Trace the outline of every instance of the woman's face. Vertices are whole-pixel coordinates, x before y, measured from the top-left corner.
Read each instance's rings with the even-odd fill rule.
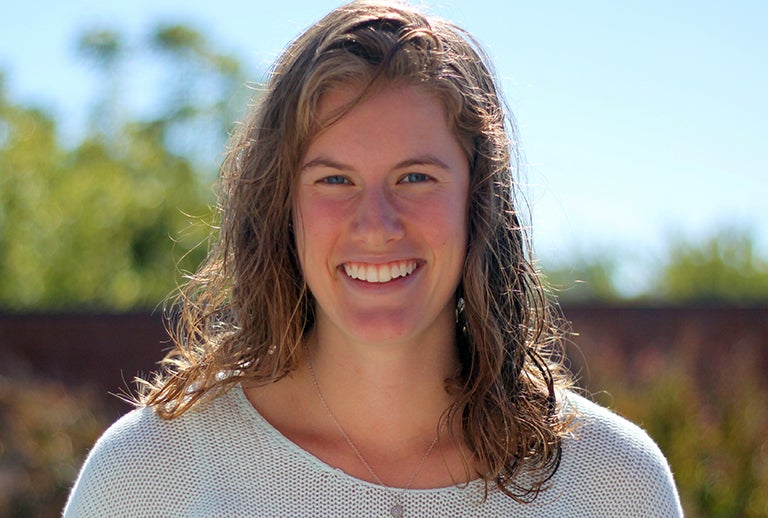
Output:
[[[429,339],[431,333],[452,329],[455,303],[454,294],[459,282],[466,253],[469,167],[465,154],[447,123],[446,112],[438,98],[417,87],[389,85],[375,91],[334,124],[313,139],[301,164],[294,204],[294,221],[297,248],[304,277],[317,302],[317,330],[359,342],[389,342]],[[350,87],[333,90],[326,94],[318,107],[321,121],[352,100],[359,91]]]

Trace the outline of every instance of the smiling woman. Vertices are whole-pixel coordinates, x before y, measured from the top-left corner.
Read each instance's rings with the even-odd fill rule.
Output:
[[[533,264],[514,198],[515,142],[487,60],[467,32],[401,4],[361,1],[338,8],[294,41],[278,60],[269,86],[233,139],[221,174],[221,233],[207,261],[179,295],[173,348],[157,377],[144,383],[139,408],[110,427],[89,456],[69,500],[66,515],[439,516],[679,516],[680,504],[666,459],[642,430],[570,391],[568,375],[559,363],[562,330]]]
[[[313,139],[306,153],[295,195],[294,220],[298,255],[305,280],[316,301],[317,328],[327,333],[326,347],[349,349],[350,343],[399,344],[404,350],[403,360],[412,367],[421,363],[412,344],[443,349],[438,356],[452,358],[454,346],[445,331],[452,331],[457,291],[466,252],[469,173],[468,159],[449,126],[445,109],[439,99],[417,86],[386,84],[366,93],[345,115]],[[318,118],[321,122],[360,97],[361,86],[328,91],[319,105]]]

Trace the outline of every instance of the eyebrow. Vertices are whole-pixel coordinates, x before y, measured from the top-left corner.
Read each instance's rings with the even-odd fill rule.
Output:
[[[430,154],[426,154],[406,159],[396,164],[393,168],[393,170],[403,169],[415,166],[426,165],[434,166],[446,170],[450,169],[447,164],[435,156]],[[345,164],[326,157],[320,156],[308,162],[301,167],[302,172],[315,167],[325,167],[342,171],[353,171],[355,168],[350,165]]]
[[[312,168],[319,167],[323,167],[340,170],[341,171],[351,171],[355,169],[353,167],[336,161],[329,158],[323,157],[321,156],[310,161],[305,164],[300,168],[302,172]]]
[[[435,166],[442,169],[448,170],[450,167],[441,160],[433,155],[429,154],[422,155],[399,162],[393,169],[402,169],[414,166],[425,165]]]

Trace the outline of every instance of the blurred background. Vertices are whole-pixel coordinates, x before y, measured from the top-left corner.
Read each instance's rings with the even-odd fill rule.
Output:
[[[592,397],[646,428],[668,456],[689,516],[768,516],[768,340],[768,213],[765,209],[768,68],[764,66],[768,37],[763,27],[768,7],[760,1],[712,2],[547,2],[447,1],[427,3],[430,10],[471,30],[489,51],[518,124],[521,146],[526,156],[525,186],[538,259],[575,330],[568,356],[582,386]],[[277,53],[296,35],[341,1],[265,3],[224,0],[210,3],[82,0],[63,3],[50,0],[6,6],[0,19],[0,516],[58,515],[86,451],[108,424],[131,408],[112,394],[131,390],[134,375],[152,369],[168,346],[158,305],[204,256],[213,219],[214,183],[229,129],[240,119]]]

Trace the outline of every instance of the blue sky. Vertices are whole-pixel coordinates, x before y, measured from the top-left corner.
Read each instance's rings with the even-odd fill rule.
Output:
[[[520,127],[522,146],[528,162],[528,190],[533,209],[534,237],[540,256],[554,261],[578,250],[627,253],[641,270],[661,254],[670,236],[679,234],[693,239],[726,224],[748,225],[755,230],[762,253],[768,254],[768,183],[768,30],[768,2],[754,1],[565,1],[444,0],[426,3],[432,12],[457,22],[475,34],[493,57],[503,89]],[[10,3],[0,18],[0,64],[12,99],[44,107],[62,118],[64,133],[78,132],[93,94],[91,76],[75,55],[74,42],[83,29],[106,25],[138,39],[159,22],[185,22],[199,28],[221,48],[238,55],[254,71],[264,70],[289,40],[341,1],[260,2],[235,0],[209,2],[137,0],[126,2],[41,0]],[[626,283],[634,274],[629,264]]]

